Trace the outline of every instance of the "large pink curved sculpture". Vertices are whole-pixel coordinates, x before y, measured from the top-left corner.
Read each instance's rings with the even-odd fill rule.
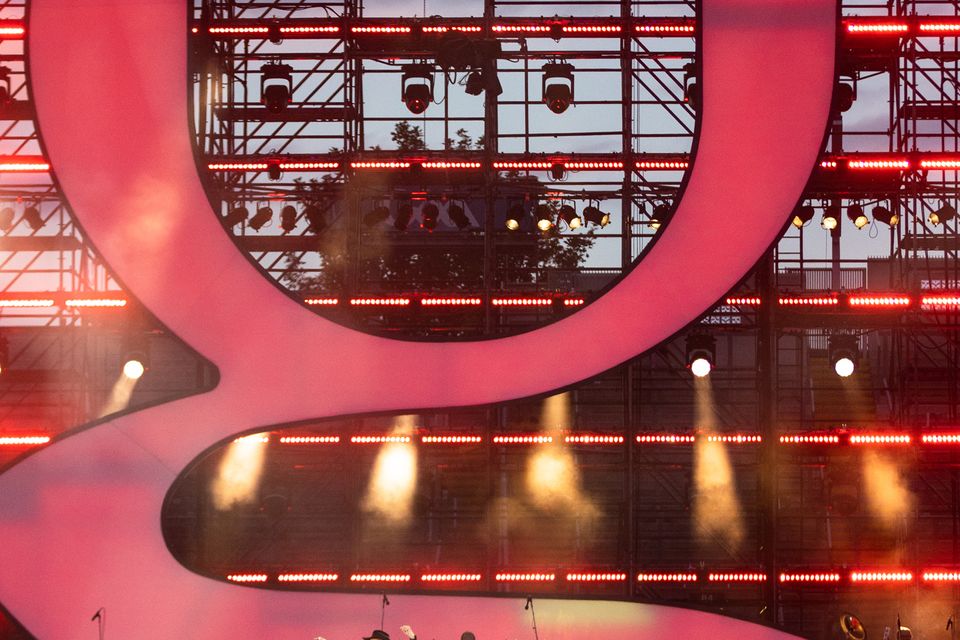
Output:
[[[34,635],[58,640],[91,636],[90,614],[105,605],[113,638],[307,638],[320,633],[332,640],[358,638],[376,623],[376,596],[260,591],[221,583],[190,573],[171,558],[160,533],[160,512],[165,493],[181,470],[215,441],[260,426],[348,413],[489,403],[544,392],[596,374],[658,343],[697,317],[736,283],[775,239],[814,165],[822,140],[832,90],[836,0],[702,0],[703,117],[692,175],[673,221],[643,261],[601,300],[557,323],[523,335],[479,343],[410,343],[369,336],[321,319],[283,295],[241,255],[212,214],[195,170],[187,122],[185,0],[31,0],[29,30],[30,70],[45,148],[78,220],[127,288],[175,333],[217,365],[222,379],[214,391],[110,420],[57,441],[0,476],[0,600]],[[669,629],[686,637],[771,638],[781,635],[771,630],[702,613],[639,604],[544,601],[537,610],[541,631],[553,640],[642,635]],[[529,632],[519,602],[493,598],[397,596],[390,616],[424,630],[423,637],[453,637],[469,627],[485,638],[519,637]],[[572,343],[561,338],[573,332],[593,337]]]

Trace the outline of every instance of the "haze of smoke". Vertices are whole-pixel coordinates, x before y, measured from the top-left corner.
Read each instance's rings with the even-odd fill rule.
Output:
[[[382,446],[376,458],[368,485],[361,506],[364,511],[381,518],[394,527],[408,524],[412,518],[417,476],[417,456],[415,446],[411,443],[387,443]],[[399,435],[412,436],[417,416],[405,415],[395,419],[391,435]]]
[[[868,507],[873,515],[888,529],[894,529],[910,512],[914,502],[914,497],[907,486],[907,482],[898,464],[893,460],[872,451],[865,451],[862,457],[864,490]]]
[[[227,510],[237,505],[252,502],[257,496],[266,453],[266,445],[255,436],[236,439],[229,444],[211,486],[211,497],[215,508],[219,510]]]

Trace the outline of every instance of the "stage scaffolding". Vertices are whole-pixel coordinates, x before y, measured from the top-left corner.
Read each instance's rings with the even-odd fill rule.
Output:
[[[446,4],[410,2],[406,17],[384,15],[376,2],[195,0],[190,15],[191,118],[199,171],[215,211],[242,251],[297,299],[337,301],[312,306],[319,314],[360,329],[400,338],[482,338],[519,332],[576,311],[563,300],[589,300],[640,257],[657,232],[657,206],[673,202],[694,137],[694,40],[689,31],[637,31],[637,26],[694,27],[695,1],[476,1],[469,17],[436,16]],[[481,434],[483,444],[423,452],[416,522],[404,537],[388,536],[358,508],[363,487],[339,453],[272,446],[260,503],[219,514],[204,491],[217,459],[201,464],[178,488],[164,518],[168,539],[182,561],[217,576],[258,568],[277,572],[324,562],[359,571],[381,555],[414,558],[418,568],[479,567],[484,579],[452,590],[528,594],[492,579],[497,570],[533,569],[624,571],[629,578],[615,584],[546,584],[528,588],[530,593],[609,597],[702,607],[816,638],[840,611],[856,611],[875,635],[899,613],[913,630],[942,630],[931,603],[953,610],[960,594],[954,586],[907,585],[868,589],[847,584],[780,584],[780,569],[960,566],[960,481],[953,452],[910,447],[883,453],[881,463],[901,467],[913,499],[908,515],[885,527],[869,515],[860,451],[777,447],[778,435],[861,428],[921,434],[960,427],[958,308],[828,314],[724,300],[697,328],[717,339],[717,366],[712,376],[718,432],[762,434],[762,445],[729,447],[745,523],[743,541],[699,540],[691,533],[692,448],[636,447],[637,435],[692,432],[697,417],[682,337],[570,391],[570,431],[624,435],[622,447],[570,447],[600,516],[516,513],[502,506],[521,491],[528,450],[494,446],[494,434],[536,432],[541,399],[422,416],[424,433]],[[0,379],[0,435],[59,432],[98,415],[116,375],[123,340],[131,331],[149,336],[155,373],[142,381],[134,405],[205,388],[212,373],[130,299],[124,308],[67,307],[64,298],[125,297],[78,227],[48,171],[1,173],[0,208],[13,208],[15,220],[0,238],[2,296],[20,300],[55,291],[55,305],[0,307],[0,330],[9,344],[9,366]],[[960,291],[958,219],[934,226],[929,216],[945,204],[958,207],[958,170],[884,172],[840,180],[818,170],[805,194],[816,213],[808,228],[791,227],[736,294],[771,302],[783,295]],[[852,108],[834,116],[824,158],[863,154],[958,154],[960,76],[958,37],[843,37],[838,79],[856,89]],[[434,73],[434,103],[421,115],[410,114],[401,99],[402,65],[434,60],[443,34],[478,25],[503,49],[494,58],[503,94],[466,95],[467,72]],[[21,37],[1,38],[0,55],[11,80],[10,98],[0,108],[0,155],[11,161],[42,161]],[[538,202],[607,211],[612,223],[540,234],[530,225],[511,233],[503,224],[513,204],[528,214]],[[948,0],[844,3],[844,17],[901,20],[930,15],[959,20],[957,4]],[[485,304],[456,307],[350,305],[349,299],[419,297],[550,298],[554,304],[518,308]],[[839,332],[854,334],[864,355],[856,388],[840,386],[826,362],[829,336]],[[573,105],[563,114],[550,113],[541,100],[542,66],[567,61],[577,69]],[[632,578],[637,572],[747,570],[766,572],[760,583],[645,583]],[[274,114],[261,102],[263,65],[290,65],[291,102]],[[844,214],[852,204],[886,208],[900,217],[900,224],[856,230]],[[354,419],[334,423],[342,436],[386,428],[388,420]],[[0,22],[23,23],[24,2],[0,2]],[[428,202],[446,213],[433,233],[418,226]],[[840,234],[816,228],[829,207],[841,207]],[[404,232],[393,226],[404,203],[415,213]],[[570,169],[578,163],[622,163],[623,168]],[[463,229],[447,213],[455,203],[468,215]],[[718,236],[736,232],[736,221],[717,221]],[[867,255],[853,237],[874,234]],[[252,216],[266,208],[271,217],[255,229]],[[366,470],[373,461],[359,449],[354,458]],[[616,25],[621,35],[587,29]],[[285,229],[280,209],[294,207]],[[386,169],[351,163],[396,163]],[[250,218],[230,217],[241,206]]]

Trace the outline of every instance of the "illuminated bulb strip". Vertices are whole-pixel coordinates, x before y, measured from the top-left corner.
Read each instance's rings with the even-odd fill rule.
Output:
[[[534,162],[519,161],[515,162],[493,162],[493,168],[498,169],[552,169],[553,163],[549,162]]]
[[[905,23],[868,23],[864,24],[848,23],[846,29],[848,33],[857,34],[861,33],[882,34],[895,34],[906,33],[909,29],[909,25]]]
[[[0,446],[9,446],[13,447],[22,446],[33,446],[46,444],[50,442],[51,438],[50,436],[0,436]]]
[[[401,161],[359,161],[357,162],[351,162],[350,167],[354,169],[384,169],[407,168],[411,166],[411,162]]]
[[[420,578],[422,582],[479,582],[482,578],[481,574],[453,573],[443,573],[439,574],[422,574]]]
[[[569,582],[624,582],[627,578],[627,573],[567,573],[565,579]]]
[[[490,303],[494,306],[547,306],[552,305],[554,299],[550,298],[493,298]]]
[[[564,437],[564,442],[570,444],[622,444],[625,439],[623,436],[615,435],[596,435],[585,434],[581,435],[569,435]]]
[[[412,577],[408,574],[386,574],[362,573],[360,574],[352,574],[350,577],[350,581],[355,582],[409,582]]]
[[[696,582],[698,578],[697,574],[693,573],[639,573],[637,576],[637,582]]]
[[[501,582],[547,582],[555,580],[555,574],[551,573],[497,573],[495,577],[496,581]]]
[[[453,435],[449,436],[421,436],[421,442],[425,444],[454,444],[477,443],[482,442],[482,436],[470,436]]]
[[[462,298],[422,298],[420,301],[421,305],[426,306],[478,306],[482,305],[482,299],[477,297],[464,297]]]
[[[784,306],[834,306],[839,304],[839,298],[835,296],[817,296],[813,297],[801,296],[780,296],[777,303]]]
[[[617,161],[587,161],[581,162],[568,162],[562,163],[565,168],[569,170],[623,170],[623,162]]]
[[[708,581],[713,582],[763,582],[767,580],[767,575],[763,573],[710,573],[708,576]]]
[[[335,444],[340,442],[340,436],[282,436],[279,440],[281,444]]]
[[[440,161],[434,162],[421,162],[421,166],[426,169],[478,169],[482,167],[482,163],[478,162],[446,162]]]
[[[282,162],[278,165],[281,170],[334,170],[340,167],[340,162]]]
[[[761,298],[757,296],[733,296],[725,298],[725,304],[729,305],[744,306],[757,306],[761,304]]]
[[[920,167],[924,169],[960,169],[960,159],[944,159],[940,160],[920,160]]]
[[[689,162],[685,160],[669,161],[654,161],[638,161],[634,164],[637,169],[648,170],[678,170],[688,168]]]
[[[269,27],[263,26],[256,26],[238,27],[209,27],[209,33],[213,35],[236,35],[259,34],[265,34],[269,33]]]
[[[820,162],[820,167],[827,169],[836,169],[838,165],[837,161],[829,160],[825,160]]]
[[[851,169],[864,169],[868,170],[873,169],[910,169],[910,161],[905,159],[899,159],[897,160],[849,160],[847,166]]]
[[[291,573],[289,574],[281,574],[277,576],[277,582],[298,583],[333,582],[339,580],[339,574],[333,573]]]
[[[31,162],[24,162],[20,163],[16,162],[6,162],[4,163],[0,163],[0,172],[42,172],[49,171],[50,167],[49,163]]]
[[[921,442],[925,444],[960,444],[960,434],[925,434],[921,436]]]
[[[779,437],[779,442],[783,444],[839,444],[839,436],[835,435],[784,435]]]
[[[909,582],[913,580],[913,573],[904,571],[881,571],[877,572],[861,571],[854,571],[850,573],[850,582],[857,583],[871,582],[875,583],[882,582]]]
[[[850,444],[909,444],[912,436],[904,434],[865,434],[863,435],[851,435],[849,440]]]
[[[208,163],[207,168],[210,170],[235,171],[254,171],[267,170],[269,166],[267,162],[247,162],[245,163]]]
[[[255,435],[244,436],[236,438],[232,441],[235,443],[254,443],[265,444],[269,442],[269,436],[262,434],[253,434]]]
[[[474,32],[480,32],[484,29],[480,26],[423,26],[423,32],[428,33],[445,33],[449,31]]]
[[[228,581],[239,583],[265,583],[268,578],[267,574],[254,574],[230,574],[226,576]]]
[[[408,298],[350,298],[350,305],[355,306],[406,306],[410,304],[411,300]]]
[[[31,308],[50,307],[54,306],[55,302],[53,299],[0,299],[0,307],[23,308]]]
[[[635,30],[639,32],[646,33],[694,33],[694,25],[665,25],[649,24],[647,25],[636,25]]]
[[[953,294],[955,295],[925,295],[921,297],[921,306],[947,307],[956,307],[960,306],[960,295]]]
[[[836,583],[840,581],[840,574],[836,573],[781,573],[778,580],[782,583],[791,582],[831,582]]]
[[[279,30],[281,34],[302,34],[325,33],[337,33],[341,30],[339,26],[298,26],[296,27],[280,27]]]
[[[709,442],[715,442],[739,444],[750,443],[758,443],[762,441],[762,436],[754,434],[735,434],[733,435],[708,435],[707,440]]]
[[[127,300],[120,298],[78,298],[76,299],[67,299],[63,302],[67,308],[119,308],[127,306]]]
[[[553,442],[553,437],[540,435],[536,436],[522,435],[523,436],[517,435],[513,436],[493,436],[493,443],[500,444],[547,444]]]
[[[356,444],[367,444],[390,443],[409,443],[412,439],[408,436],[351,436],[350,442]]]
[[[411,33],[411,27],[405,26],[381,26],[359,27],[355,26],[350,28],[352,33],[377,34],[394,34]]]
[[[605,26],[601,25],[592,25],[588,26],[563,26],[563,33],[619,33],[621,30],[621,26],[617,25],[609,25]]]
[[[909,296],[881,296],[855,295],[848,298],[849,305],[853,307],[906,307],[910,305],[912,301]]]
[[[931,23],[920,23],[918,27],[920,32],[935,34],[955,34],[960,33],[960,23],[943,23],[933,22]]]
[[[636,442],[643,444],[655,443],[660,444],[687,444],[695,442],[695,435],[661,434],[655,435],[640,435],[636,436]]]
[[[572,307],[573,306],[582,306],[586,302],[584,298],[569,298],[563,300],[564,306]]]
[[[540,32],[551,32],[551,26],[539,25],[494,25],[492,29],[494,33],[515,32],[533,33]]]
[[[956,571],[929,570],[922,572],[922,580],[925,582],[960,582],[960,572]]]
[[[304,303],[310,306],[335,306],[339,304],[339,298],[326,298],[312,297],[304,299]]]
[[[25,35],[25,31],[24,27],[20,26],[2,26],[0,29],[0,36],[10,37],[11,36],[21,36],[21,37]]]

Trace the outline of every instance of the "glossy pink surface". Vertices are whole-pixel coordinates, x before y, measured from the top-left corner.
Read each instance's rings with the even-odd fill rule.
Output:
[[[59,441],[0,476],[0,601],[38,638],[92,637],[90,617],[99,606],[108,607],[108,638],[360,638],[378,623],[378,595],[264,592],[194,576],[171,558],[160,535],[160,509],[166,491],[185,465],[216,441],[259,426],[348,413],[479,404],[544,392],[595,375],[656,344],[698,316],[740,279],[776,237],[801,191],[821,145],[832,89],[836,10],[835,0],[702,0],[703,121],[691,179],[673,220],[646,259],[603,298],[566,319],[524,335],[479,343],[409,343],[368,336],[326,321],[287,298],[238,251],[211,212],[196,173],[187,123],[186,12],[183,0],[31,0],[29,31],[30,69],[43,139],[56,174],[82,227],[130,291],[180,337],[219,366],[222,381],[215,391],[124,416]],[[771,638],[783,635],[761,627],[698,612],[629,603],[542,601],[537,610],[541,634],[553,640],[630,636],[681,628],[685,637]],[[425,637],[455,637],[470,628],[482,639],[531,636],[522,599],[396,596],[388,613],[388,631],[408,622]],[[590,340],[564,341],[570,333],[592,336]],[[735,227],[715,222],[736,219]]]

